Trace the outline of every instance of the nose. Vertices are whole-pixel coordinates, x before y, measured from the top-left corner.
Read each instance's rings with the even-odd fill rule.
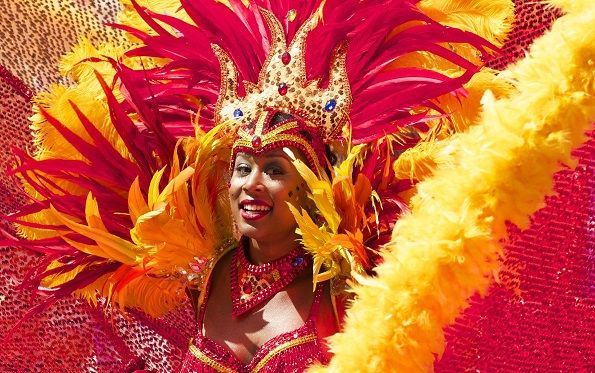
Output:
[[[262,173],[258,168],[254,168],[250,174],[246,177],[245,182],[242,187],[245,191],[261,191],[265,188],[262,182]]]

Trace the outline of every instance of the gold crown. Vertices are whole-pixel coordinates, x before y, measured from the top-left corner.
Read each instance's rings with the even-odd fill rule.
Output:
[[[259,9],[271,32],[272,44],[267,57],[260,72],[257,85],[247,81],[243,82],[246,94],[242,99],[237,94],[238,73],[235,65],[227,53],[217,45],[212,46],[221,66],[221,80],[220,93],[215,110],[215,119],[217,123],[229,120],[238,121],[240,125],[253,124],[263,111],[271,109],[291,114],[301,118],[308,127],[317,127],[325,141],[331,139],[348,119],[351,102],[351,92],[345,66],[346,44],[342,43],[334,50],[330,64],[329,83],[326,89],[319,88],[320,79],[308,81],[306,77],[305,58],[305,47],[307,34],[316,27],[318,20],[316,12],[301,26],[288,46],[281,24],[273,14],[264,9]]]

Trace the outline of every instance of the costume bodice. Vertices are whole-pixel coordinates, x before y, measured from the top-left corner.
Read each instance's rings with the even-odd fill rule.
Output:
[[[303,325],[291,331],[278,335],[267,341],[258,348],[250,361],[246,364],[239,360],[230,349],[211,339],[203,334],[203,321],[210,289],[211,286],[207,286],[204,300],[200,308],[198,330],[183,361],[181,373],[200,372],[301,372],[315,362],[328,363],[328,357],[323,350],[322,342],[318,336],[316,328],[316,319],[322,295],[323,284],[319,284],[316,288],[313,300],[307,320]]]

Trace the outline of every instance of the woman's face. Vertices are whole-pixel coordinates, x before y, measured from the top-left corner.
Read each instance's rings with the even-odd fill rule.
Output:
[[[305,201],[305,185],[300,175],[292,163],[288,155],[281,149],[276,149],[258,156],[244,153],[238,153],[235,159],[229,190],[232,213],[238,227],[239,233],[257,241],[263,241],[285,242],[288,238],[295,239],[296,222],[288,207],[287,202],[291,203],[295,206],[299,206],[301,201]],[[297,155],[301,153],[295,149],[291,149]]]

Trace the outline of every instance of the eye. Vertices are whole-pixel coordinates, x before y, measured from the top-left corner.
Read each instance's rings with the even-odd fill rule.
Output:
[[[280,175],[284,174],[284,170],[281,167],[277,166],[269,166],[265,171],[266,174],[270,176],[273,176]]]
[[[244,164],[237,164],[235,168],[235,172],[240,176],[246,176],[250,174],[251,170],[251,169],[248,165]]]

